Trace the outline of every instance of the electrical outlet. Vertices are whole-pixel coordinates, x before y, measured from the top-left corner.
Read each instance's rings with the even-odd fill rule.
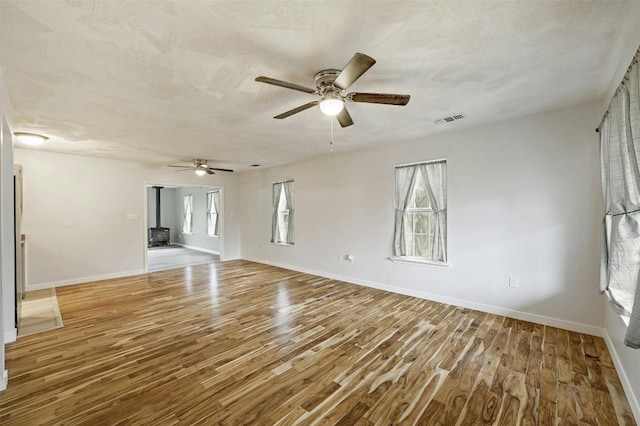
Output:
[[[518,288],[519,284],[519,282],[518,278],[509,276],[509,287],[512,288]]]
[[[345,254],[344,257],[344,261],[347,262],[352,263],[354,259],[352,254]]]

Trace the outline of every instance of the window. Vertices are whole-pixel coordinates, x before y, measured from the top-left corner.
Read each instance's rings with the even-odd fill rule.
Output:
[[[183,197],[184,211],[184,216],[182,232],[185,233],[192,233],[193,229],[193,224],[192,220],[193,216],[193,195],[186,195]]]
[[[219,222],[218,217],[220,206],[220,198],[219,191],[212,191],[207,193],[207,236],[219,236]]]
[[[271,242],[278,244],[290,245],[294,245],[294,183],[292,179],[291,181],[279,182],[274,183],[272,197],[273,203],[272,226],[272,235]]]
[[[446,243],[447,206],[446,197],[446,160],[437,161],[396,167],[395,227],[394,238],[394,257],[420,261],[447,262]]]

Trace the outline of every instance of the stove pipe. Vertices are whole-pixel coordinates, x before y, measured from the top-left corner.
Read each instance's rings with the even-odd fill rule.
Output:
[[[152,188],[156,190],[156,228],[160,228],[161,226],[161,192],[162,186],[153,186]]]

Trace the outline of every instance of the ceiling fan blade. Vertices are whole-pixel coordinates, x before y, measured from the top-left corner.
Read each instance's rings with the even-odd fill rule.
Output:
[[[274,117],[276,119],[283,119],[302,111],[303,111],[312,107],[318,104],[318,101],[313,101],[293,109],[281,114]]]
[[[347,99],[354,102],[369,103],[373,103],[395,105],[406,105],[410,99],[410,95],[392,94],[368,93],[362,93],[355,92],[347,94]]]
[[[209,167],[208,169],[214,171],[220,171],[229,172],[233,172],[235,171],[231,169],[217,168],[213,167]]]
[[[374,59],[362,53],[356,53],[345,66],[333,83],[333,85],[342,90],[346,89],[350,86],[371,67],[377,62]]]
[[[336,117],[340,124],[342,128],[347,127],[353,125],[354,123],[345,106],[342,110]]]
[[[273,85],[295,90],[304,92],[312,94],[316,93],[316,90],[295,84],[263,76],[260,76],[255,79],[255,81]]]
[[[206,171],[205,172],[210,175],[215,174],[214,170],[212,168],[208,168],[204,170]]]
[[[187,169],[192,168],[191,166],[177,165],[167,165],[165,166],[170,167],[183,168]]]

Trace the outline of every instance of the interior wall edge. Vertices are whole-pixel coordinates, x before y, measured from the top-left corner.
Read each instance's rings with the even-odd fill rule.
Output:
[[[636,422],[640,424],[640,403],[634,393],[634,391],[629,378],[626,373],[626,371],[614,344],[606,328],[603,328],[603,337],[609,351],[622,385],[635,418]]]
[[[6,390],[8,383],[8,370],[3,370],[2,375],[0,378],[0,392]]]
[[[17,337],[17,330],[18,329],[14,328],[11,330],[6,330],[4,333],[4,343],[11,343],[16,341]]]
[[[482,304],[467,300],[448,297],[380,283],[372,281],[359,279],[296,266],[287,264],[249,257],[242,257],[243,260],[264,264],[294,271],[313,275],[390,292],[456,306],[507,317],[554,327],[585,334],[602,337],[604,329],[595,325],[585,324],[540,315],[523,311],[519,311],[498,306]]]

